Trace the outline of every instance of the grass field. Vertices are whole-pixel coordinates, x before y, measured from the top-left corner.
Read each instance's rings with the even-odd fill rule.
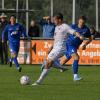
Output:
[[[100,100],[100,68],[99,66],[87,67],[89,66],[81,67],[80,66],[80,71],[81,77],[82,75],[84,79],[82,81],[78,82],[73,82],[72,77],[72,71],[70,66],[69,69],[69,70],[63,73],[60,73],[59,70],[53,69],[49,75],[45,80],[43,85],[39,86],[35,86],[33,87],[29,85],[27,86],[21,86],[19,82],[20,77],[23,75],[28,75],[33,83],[38,77],[40,73],[40,67],[39,67],[35,65],[22,65],[23,69],[23,72],[21,73],[17,72],[13,64],[13,66],[14,67],[10,68],[6,65],[0,65],[0,100]]]

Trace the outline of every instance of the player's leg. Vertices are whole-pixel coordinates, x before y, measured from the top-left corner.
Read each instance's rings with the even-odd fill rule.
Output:
[[[65,67],[64,69],[62,65],[61,65],[59,60],[58,59],[54,61],[53,66],[54,68],[59,69],[60,69],[60,72],[63,72],[67,70]],[[41,70],[43,70],[46,64],[46,60],[45,59],[41,67]]]
[[[11,58],[10,59],[10,65],[11,67],[12,63],[13,60],[16,67],[16,68],[20,73],[22,69],[19,64],[17,59],[19,50],[19,45],[10,45]]]
[[[72,67],[73,67],[74,80],[77,81],[82,79],[82,78],[78,76],[78,68],[79,56],[77,52],[77,48],[71,45],[67,45],[67,49],[66,56],[63,56],[60,62],[62,65],[69,61],[72,57],[74,60]]]
[[[48,74],[50,70],[51,66],[52,68],[53,60],[47,59],[45,66],[45,67],[42,72],[38,80],[33,84],[31,85],[40,85]]]
[[[60,72],[63,72],[67,70],[67,69],[63,67],[60,63],[60,60],[58,59],[54,61],[53,67],[57,69],[60,69]]]
[[[82,78],[78,76],[78,67],[79,59],[79,55],[76,53],[74,53],[71,55],[74,60],[73,65],[72,64],[73,69],[74,79],[73,77],[74,81],[78,81],[82,79]]]
[[[42,72],[38,80],[33,84],[31,85],[38,85],[42,83],[45,78],[48,74],[50,70],[50,68],[51,68],[54,61],[62,55],[61,49],[52,49],[48,56],[45,66],[45,67]]]
[[[63,65],[68,62],[71,58],[70,49],[70,47],[67,43],[66,46],[66,52],[64,53],[65,55],[61,58],[60,63],[62,65]]]
[[[44,59],[43,64],[41,66],[41,71],[43,71],[43,69],[44,69],[47,62],[46,59]]]
[[[66,52],[66,54],[61,58],[60,63],[62,65],[63,65],[68,62],[71,58],[71,54],[70,56],[68,52]]]
[[[18,54],[14,52],[11,52],[11,60],[10,64],[13,60],[16,67],[16,69],[20,72],[21,72],[21,68],[22,69],[19,64],[17,58],[17,56]]]

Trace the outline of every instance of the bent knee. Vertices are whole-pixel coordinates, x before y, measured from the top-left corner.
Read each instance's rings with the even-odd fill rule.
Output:
[[[51,67],[52,67],[53,61],[49,59],[46,60],[46,64],[45,68],[48,69]]]
[[[72,58],[75,60],[79,60],[79,55],[77,54],[72,54]]]
[[[14,58],[18,55],[15,53],[11,53],[11,57]]]
[[[63,56],[60,61],[60,64],[63,65],[67,62],[67,60],[66,56]]]

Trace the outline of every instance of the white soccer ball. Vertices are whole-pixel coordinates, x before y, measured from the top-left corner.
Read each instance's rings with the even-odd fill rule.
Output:
[[[30,78],[26,75],[25,75],[21,77],[20,80],[20,84],[23,85],[28,85],[30,82]]]

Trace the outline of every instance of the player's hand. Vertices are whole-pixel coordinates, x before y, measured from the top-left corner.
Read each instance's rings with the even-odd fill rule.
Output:
[[[82,50],[86,50],[86,45],[84,45],[80,48],[82,48]]]
[[[83,36],[79,36],[80,39],[83,40],[84,40],[84,37]]]
[[[81,33],[75,32],[76,37],[81,38],[79,39],[84,40],[84,37],[81,35],[79,34]]]

